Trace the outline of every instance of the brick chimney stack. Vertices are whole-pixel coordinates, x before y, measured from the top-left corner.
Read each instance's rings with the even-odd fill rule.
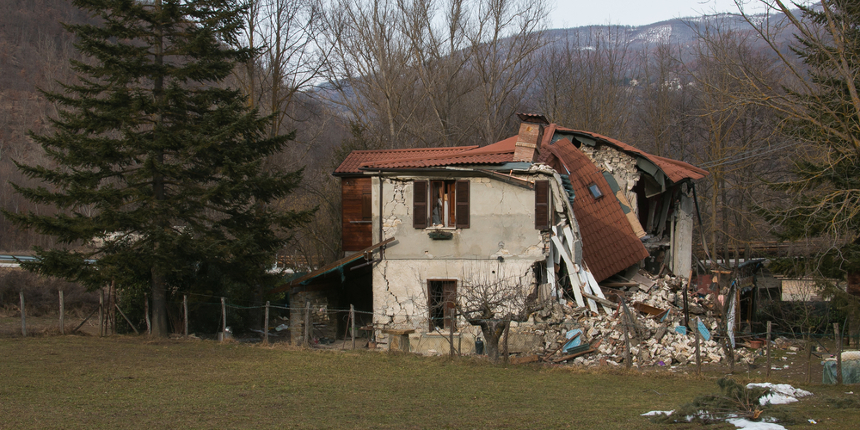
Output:
[[[517,115],[522,121],[515,146],[513,162],[533,162],[537,157],[539,144],[544,126],[550,123],[543,115],[533,114],[518,113]]]

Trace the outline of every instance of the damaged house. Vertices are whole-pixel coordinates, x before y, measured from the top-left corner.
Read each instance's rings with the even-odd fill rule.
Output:
[[[510,312],[530,301],[570,301],[573,307],[586,307],[592,312],[608,312],[599,283],[609,280],[623,280],[645,263],[653,270],[687,274],[690,269],[693,221],[692,183],[708,173],[684,162],[651,155],[611,138],[550,124],[542,115],[522,114],[519,134],[487,146],[353,151],[334,172],[342,181],[344,259],[290,284],[292,307],[301,306],[318,275],[323,276],[339,265],[358,264],[367,275],[360,278],[341,275],[341,290],[362,291],[365,311],[372,312],[372,335],[380,343],[418,352],[447,352],[451,331],[464,352],[468,352],[479,330],[462,317],[463,310],[491,296]]]

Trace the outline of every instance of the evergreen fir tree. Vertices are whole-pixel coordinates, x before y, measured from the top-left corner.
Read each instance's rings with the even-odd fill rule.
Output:
[[[790,115],[787,122],[789,134],[803,145],[799,156],[794,158],[791,170],[793,179],[772,185],[776,189],[788,192],[792,199],[786,204],[758,209],[768,221],[781,227],[777,234],[782,238],[793,240],[814,237],[829,237],[843,244],[843,255],[851,259],[842,260],[837,270],[860,271],[860,262],[857,258],[860,241],[860,97],[857,93],[860,79],[856,72],[860,66],[860,6],[856,2],[831,0],[822,3],[826,8],[800,6],[805,24],[797,23],[797,44],[792,49],[807,67],[811,91],[804,92],[786,91],[794,110],[805,113],[803,117]]]
[[[75,34],[78,48],[88,59],[72,63],[80,81],[63,85],[63,92],[43,94],[60,108],[51,135],[33,135],[52,162],[45,165],[17,165],[27,176],[41,181],[44,186],[15,188],[30,201],[56,206],[56,215],[4,213],[19,226],[56,237],[63,246],[56,249],[36,249],[40,261],[25,266],[30,270],[99,287],[113,279],[120,283],[147,285],[152,301],[153,335],[168,335],[167,304],[169,292],[187,288],[199,272],[216,269],[225,282],[255,287],[270,281],[265,272],[276,249],[284,245],[287,230],[310,219],[309,212],[275,212],[266,203],[286,197],[301,179],[301,172],[267,172],[262,169],[262,159],[283,149],[290,136],[265,137],[271,121],[246,107],[244,96],[222,85],[237,62],[246,60],[251,52],[235,48],[243,11],[234,0],[74,0],[74,4],[101,20],[98,25],[70,25],[66,28]]]

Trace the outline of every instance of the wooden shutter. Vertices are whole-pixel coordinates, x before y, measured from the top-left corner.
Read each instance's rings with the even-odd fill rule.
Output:
[[[549,190],[549,181],[535,181],[535,228],[541,230],[549,229],[550,225]]]
[[[470,224],[470,182],[466,180],[456,182],[455,198],[456,202],[456,228],[469,228]]]
[[[413,227],[417,229],[423,229],[427,227],[428,222],[427,217],[428,217],[427,208],[428,208],[427,201],[427,195],[428,181],[413,181]]]

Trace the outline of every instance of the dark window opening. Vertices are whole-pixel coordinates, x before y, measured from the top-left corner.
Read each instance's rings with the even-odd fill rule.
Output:
[[[439,228],[455,228],[462,229],[470,227],[470,184],[469,180],[437,180],[435,181],[414,181],[414,187],[413,206],[414,210],[413,221],[413,227],[423,229],[428,227]]]
[[[456,331],[456,325],[453,319],[455,314],[456,292],[457,281],[453,280],[434,280],[428,282],[429,329],[434,332],[437,329],[449,330],[453,327]]]
[[[431,226],[456,227],[455,181],[431,181]]]

